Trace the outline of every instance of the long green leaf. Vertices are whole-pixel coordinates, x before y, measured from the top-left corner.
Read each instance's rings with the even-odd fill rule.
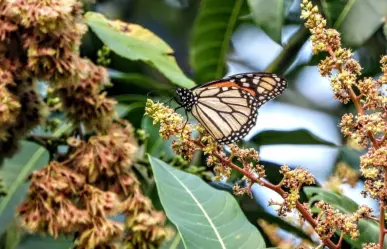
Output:
[[[243,0],[203,0],[199,12],[198,16],[195,22],[191,46],[190,49],[190,56],[191,64],[196,74],[196,77],[199,82],[204,82],[223,77],[226,72],[226,58],[229,51],[230,43],[232,34],[236,26],[238,18],[241,12]]]
[[[334,143],[326,141],[320,138],[309,131],[305,129],[296,129],[298,130],[285,131],[271,130],[267,130],[259,133],[250,140],[259,145],[273,145],[286,144],[309,145],[324,145],[328,146],[337,147]]]
[[[101,14],[92,12],[88,12],[85,16],[88,25],[102,41],[106,45],[114,52],[118,55],[131,60],[140,60],[156,68],[175,84],[183,87],[190,88],[196,85],[195,83],[184,75],[184,74],[177,64],[175,57],[171,56],[172,50],[167,44],[154,34],[148,30],[137,25],[136,26],[132,25],[125,33],[119,31],[113,27],[114,24],[107,19]]]
[[[355,212],[358,208],[358,204],[349,198],[320,188],[312,187],[304,187],[304,191],[310,198],[311,196],[310,203],[322,200],[332,205],[337,209],[344,213],[351,213]],[[356,240],[354,240],[347,236],[344,237],[345,240],[355,248],[361,249],[364,243],[378,243],[379,231],[379,227],[377,223],[373,221],[361,219],[359,223],[358,228],[360,233],[360,237]],[[387,247],[387,241],[384,246]]]
[[[22,142],[21,148],[18,154],[11,159],[5,160],[2,169],[1,167],[0,173],[4,178],[7,191],[7,194],[4,198],[0,199],[0,235],[7,228],[7,224],[11,221],[14,216],[15,207],[24,199],[26,189],[28,185],[25,181],[29,174],[34,170],[38,169],[47,163],[49,158],[48,152],[45,148],[29,142]],[[59,136],[72,126],[69,124],[65,124],[58,129],[52,136]]]
[[[334,26],[342,35],[342,40],[344,44],[348,46],[359,47],[371,37],[374,33],[382,24],[387,13],[387,1],[381,0],[349,0],[341,13]]]
[[[247,220],[235,199],[229,193],[217,190],[211,187],[198,177],[178,170],[168,165],[159,159],[149,156],[149,160],[152,167],[160,200],[169,219],[175,224],[178,229],[186,249],[203,249],[201,248],[222,249],[252,249],[265,248],[265,243],[262,237],[256,228]]]
[[[253,15],[254,20],[270,38],[276,42],[276,43],[281,44],[282,29],[287,8],[291,4],[292,0],[269,0],[271,1],[263,0],[248,0],[249,5]]]

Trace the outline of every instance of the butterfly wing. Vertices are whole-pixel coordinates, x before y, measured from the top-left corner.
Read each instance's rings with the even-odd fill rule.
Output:
[[[248,92],[259,100],[259,106],[260,106],[280,95],[281,95],[286,88],[287,84],[286,80],[272,73],[264,73],[258,72],[256,73],[245,73],[233,75],[222,79],[209,82],[195,88],[210,87],[238,87]]]
[[[234,86],[229,87],[225,86],[219,87],[210,86],[193,89],[193,93],[197,98],[197,103],[194,104],[191,111],[194,116],[220,144],[227,144],[236,142],[242,139],[254,127],[258,113],[259,101],[249,92]]]

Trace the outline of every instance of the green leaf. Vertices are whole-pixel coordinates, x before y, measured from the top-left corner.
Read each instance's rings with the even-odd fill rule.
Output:
[[[349,0],[339,17],[334,26],[342,35],[342,41],[344,45],[349,46],[355,47],[359,47],[370,38],[381,25],[382,25],[384,17],[387,15],[387,1],[379,0]]]
[[[117,24],[107,19],[101,14],[92,12],[88,12],[85,16],[88,25],[102,41],[106,45],[114,52],[120,56],[132,60],[140,60],[156,68],[175,84],[187,88],[191,88],[196,85],[193,81],[186,77],[177,64],[175,58],[170,55],[174,52],[167,44],[154,34],[148,30],[138,25],[131,25],[125,33],[117,30]]]
[[[279,44],[281,44],[282,30],[283,25],[284,21],[284,17],[287,11],[287,7],[291,4],[292,0],[269,0],[271,1],[263,0],[248,0],[248,2],[252,11],[253,17],[257,25],[259,25],[264,32],[274,41]]]
[[[339,154],[339,158],[349,165],[354,169],[360,169],[360,160],[361,152],[345,146],[345,147],[340,148]]]
[[[143,74],[137,73],[126,73],[114,70],[109,70],[109,75],[111,79],[112,80],[113,80],[115,84],[120,83],[125,84],[129,84],[136,87],[145,89],[158,92],[162,91],[166,92],[166,91],[171,89],[171,87],[166,85],[167,84],[161,84],[157,81]]]
[[[52,248],[59,249],[71,249],[73,244],[71,239],[64,238],[54,239],[51,237],[45,237],[37,235],[31,235],[23,239],[22,244],[21,242],[17,248],[18,249],[33,249],[37,248],[42,249],[54,249]]]
[[[272,130],[268,130],[261,132],[252,138],[250,141],[258,144],[259,145],[271,145],[286,144],[309,145],[324,145],[328,146],[337,147],[334,143],[326,141],[320,138],[309,131],[305,129],[296,129],[298,130],[284,131]]]
[[[237,248],[241,249],[260,248],[265,248],[265,243],[261,235],[255,227],[247,220],[233,196],[226,192],[217,190],[211,187],[198,177],[178,170],[168,165],[159,159],[149,156],[149,160],[152,167],[160,199],[162,204],[169,219],[175,224],[179,231],[186,249],[205,248],[215,249],[220,248],[224,249],[228,248],[232,249]]]
[[[21,229],[18,225],[16,221],[12,221],[14,222],[10,222],[5,232],[1,235],[0,240],[0,248],[5,249],[15,249],[18,245],[19,244],[22,237],[22,231]]]
[[[343,213],[351,213],[355,212],[358,208],[358,204],[352,200],[345,196],[339,195],[335,193],[319,188],[313,187],[304,187],[304,192],[311,198],[309,202],[311,203],[322,200],[330,204],[335,208],[339,210]],[[347,236],[344,237],[345,240],[355,248],[361,249],[364,243],[378,243],[379,233],[379,227],[377,223],[373,221],[361,219],[359,223],[358,227],[360,234],[359,238],[357,240],[353,240]],[[386,241],[385,246],[387,245]]]
[[[0,235],[7,228],[6,224],[10,222],[14,216],[15,207],[25,198],[25,193],[28,185],[25,181],[32,171],[39,169],[48,162],[49,156],[45,148],[32,143],[23,141],[21,144],[21,148],[18,154],[11,159],[5,160],[1,169],[0,168],[0,173],[4,178],[7,194],[4,198],[0,199],[0,225]],[[64,124],[52,136],[60,136],[72,126],[68,124]]]
[[[348,1],[349,0],[321,0],[321,4],[323,9],[323,11],[326,17],[328,22],[328,26],[332,27],[337,20],[344,8]]]
[[[190,56],[191,64],[196,74],[196,77],[199,82],[205,82],[223,77],[226,72],[226,58],[229,51],[230,43],[232,34],[236,26],[238,18],[242,10],[243,0],[223,1],[225,0],[203,0],[197,17],[194,25],[193,34],[190,50]]]
[[[148,134],[149,136],[146,143],[146,152],[153,156],[158,158],[162,157],[167,160],[171,159],[176,156],[175,155],[171,147],[171,143],[172,143],[170,140],[166,141],[161,138],[159,134],[159,125],[154,125],[152,119],[145,115],[142,119],[141,128],[145,130]]]

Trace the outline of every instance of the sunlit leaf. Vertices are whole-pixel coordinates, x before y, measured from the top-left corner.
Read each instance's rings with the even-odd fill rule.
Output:
[[[305,129],[296,129],[298,130],[285,131],[273,130],[269,130],[263,131],[254,136],[250,141],[255,143],[259,145],[274,145],[286,144],[309,145],[323,145],[335,147],[338,146],[333,143],[322,139],[317,136],[309,131]]]
[[[27,177],[32,171],[40,168],[48,162],[49,156],[47,151],[45,148],[29,142],[22,142],[20,151],[11,159],[5,160],[1,169],[0,168],[0,173],[4,178],[7,195],[3,198],[0,199],[0,235],[7,228],[6,224],[10,222],[14,216],[15,207],[25,198],[25,193],[28,185],[26,182]],[[68,124],[65,124],[59,128],[52,136],[60,136],[72,126]]]
[[[382,24],[387,13],[387,1],[379,0],[349,0],[341,13],[334,26],[342,35],[342,40],[345,45],[354,47],[358,47],[368,40]]]
[[[215,189],[211,187],[198,177],[173,168],[162,161],[156,158],[149,156],[149,160],[152,167],[160,199],[168,218],[176,225],[186,248],[192,249],[207,248],[215,249],[219,248],[224,249],[228,248],[235,249],[265,248],[265,243],[262,237],[256,228],[247,220],[235,199],[229,193]]]
[[[192,40],[190,48],[190,56],[191,64],[196,74],[198,81],[202,83],[208,81],[223,77],[226,72],[226,58],[229,51],[232,34],[236,26],[238,18],[242,10],[243,0],[203,0],[201,4],[200,10],[195,22],[194,27]]]
[[[341,212],[344,213],[352,213],[357,210],[359,205],[355,202],[346,196],[340,195],[320,188],[312,187],[305,187],[304,192],[311,198],[310,203],[322,200],[330,204]],[[347,236],[344,237],[347,243],[351,244],[355,248],[361,249],[364,243],[378,243],[379,233],[379,227],[377,223],[373,221],[361,219],[359,223],[358,228],[360,233],[360,237],[356,240],[354,240]],[[387,241],[384,246],[387,247]]]
[[[269,0],[271,1],[263,0],[248,0],[248,2],[252,11],[252,14],[255,21],[269,37],[277,43],[281,45],[282,29],[285,15],[287,12],[288,7],[294,0]]]
[[[117,21],[110,21],[101,14],[92,12],[88,12],[85,16],[88,24],[91,28],[102,41],[106,45],[115,53],[125,58],[132,60],[140,60],[156,68],[175,84],[184,87],[190,88],[195,85],[193,81],[186,77],[177,64],[175,59],[172,55],[173,51],[167,44],[149,30],[135,24],[129,24],[124,30]]]

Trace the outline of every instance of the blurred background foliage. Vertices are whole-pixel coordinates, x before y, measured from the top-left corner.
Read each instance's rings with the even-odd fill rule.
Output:
[[[96,62],[104,43],[113,51],[107,56],[110,61],[108,66],[113,85],[107,92],[119,102],[121,114],[138,129],[143,129],[143,149],[138,165],[139,180],[148,181],[151,169],[144,154],[148,153],[187,171],[201,176],[208,181],[211,172],[199,166],[203,165],[203,158],[200,154],[189,164],[174,156],[170,149],[168,141],[164,142],[158,137],[158,130],[148,118],[143,117],[145,102],[149,95],[154,100],[166,101],[173,96],[176,85],[188,87],[236,73],[257,71],[274,72],[283,76],[289,81],[289,87],[282,96],[262,107],[258,119],[257,125],[245,140],[244,145],[259,149],[261,158],[266,168],[268,179],[274,183],[280,181],[279,166],[287,162],[292,167],[300,166],[310,170],[317,180],[317,186],[322,186],[327,182],[338,164],[343,162],[354,169],[359,169],[359,155],[363,152],[340,135],[337,124],[342,114],[354,110],[351,105],[344,106],[333,99],[328,80],[320,77],[316,64],[324,57],[312,55],[308,32],[300,19],[300,0],[108,0],[85,4],[87,11],[100,12],[107,18],[138,24],[154,33],[169,45],[172,50],[166,47],[164,57],[160,56],[158,64],[150,61],[147,56],[155,58],[150,52],[137,55],[120,48],[119,42],[113,34],[107,35],[94,21],[93,16],[88,16],[87,22],[91,28],[83,40],[81,54]],[[328,20],[328,26],[338,29],[342,36],[344,46],[352,48],[363,68],[363,77],[376,76],[380,73],[379,60],[386,52],[387,23],[387,1],[377,0],[314,0]],[[9,217],[13,216],[13,207],[23,198],[25,191],[22,181],[31,171],[44,165],[48,156],[45,150],[26,143],[13,159],[6,160],[0,174],[0,217],[0,249],[23,248],[68,248],[69,241],[55,242],[51,239],[23,234],[11,224],[7,228]],[[280,234],[285,238],[283,247],[295,244],[295,238],[312,240],[309,234],[292,223],[276,217],[272,209],[267,207],[267,200],[280,198],[257,185],[253,187],[254,200],[247,197],[236,197],[246,216],[261,232],[268,246],[279,246],[272,237],[267,223],[281,227]],[[375,203],[361,198],[360,191],[364,186],[361,180],[354,184],[341,184],[341,193],[361,204],[366,204],[377,209]],[[154,185],[143,185],[156,207],[162,209]],[[177,68],[168,68],[167,53],[174,56],[183,73],[179,73]],[[231,192],[233,186],[226,182],[214,183],[209,181],[213,187]],[[164,248],[183,248],[179,239],[175,238]],[[359,248],[359,245],[345,244],[343,248]],[[133,60],[137,56],[145,56],[139,60]],[[7,197],[1,197],[3,192],[7,193]],[[305,194],[303,201],[309,200]],[[240,178],[236,175],[231,181]]]

